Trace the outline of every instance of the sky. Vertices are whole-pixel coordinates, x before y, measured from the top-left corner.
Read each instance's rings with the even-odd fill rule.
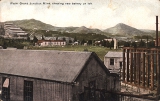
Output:
[[[160,18],[160,0],[0,0],[0,22],[16,20],[30,19],[34,19],[39,20],[45,23],[50,24],[54,26],[61,27],[67,27],[72,26],[76,27],[85,26],[89,28],[91,28],[106,29],[114,26],[119,23],[123,23],[136,28],[139,29],[150,29],[155,30],[156,26],[155,24],[156,22],[156,16],[159,16],[159,20]],[[46,3],[50,3],[51,4],[46,4]]]

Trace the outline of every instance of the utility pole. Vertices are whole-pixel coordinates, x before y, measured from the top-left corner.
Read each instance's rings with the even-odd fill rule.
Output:
[[[158,16],[156,16],[156,42],[157,52],[156,59],[157,57],[156,61],[157,59],[157,65],[156,63],[157,67],[157,96],[156,101],[160,100],[159,99],[160,93],[160,73],[159,60],[159,52],[158,45],[159,47],[158,42],[159,44],[158,39]]]

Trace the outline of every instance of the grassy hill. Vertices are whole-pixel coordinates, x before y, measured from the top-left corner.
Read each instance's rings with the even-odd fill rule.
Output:
[[[20,20],[12,21],[8,21],[6,22],[10,22],[14,24],[19,27],[26,29],[34,29],[35,28],[39,30],[41,29],[42,30],[53,30],[54,28],[54,26],[47,24],[37,20],[33,19],[28,19],[30,20]]]

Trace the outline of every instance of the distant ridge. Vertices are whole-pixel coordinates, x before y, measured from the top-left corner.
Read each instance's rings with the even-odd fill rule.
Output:
[[[98,34],[103,33],[102,31],[98,29],[94,29],[86,28],[85,26],[79,27],[59,27],[53,26],[49,24],[44,23],[38,20],[32,19],[27,19],[25,20],[19,20],[11,21],[7,21],[5,22],[10,22],[18,26],[19,27],[27,29],[32,29],[36,28],[38,30],[47,30],[58,31],[62,32],[77,33],[96,33]]]
[[[81,33],[85,34],[90,33],[103,34],[108,35],[112,34],[112,35],[129,36],[141,35],[150,33],[154,33],[154,29],[153,31],[151,30],[144,29],[140,30],[142,29],[137,29],[135,28],[122,23],[120,23],[114,26],[115,27],[108,28],[102,31],[98,29],[95,28],[95,29],[84,27],[86,26],[76,27],[59,27],[44,23],[44,22],[38,20],[32,19],[26,19],[24,20],[19,20],[11,21],[7,21],[5,22],[10,22],[16,25],[17,26],[22,28],[31,30],[35,28],[38,30],[49,30],[62,32],[71,33]]]
[[[87,28],[84,26],[77,28],[70,33],[98,33],[96,34],[102,33],[102,31],[98,29],[93,29]]]
[[[55,27],[49,24],[44,23],[40,21],[33,19],[27,19],[25,20],[20,20],[12,21],[8,21],[6,22],[10,22],[22,28],[28,29],[32,29],[37,28],[35,29],[49,30],[53,30],[54,28]]]
[[[131,35],[132,36],[137,35],[144,34],[146,33],[142,31],[135,28],[122,23],[117,24],[116,26],[109,28],[103,31],[109,33],[110,33],[114,35],[118,35],[116,34],[121,35],[130,36]]]

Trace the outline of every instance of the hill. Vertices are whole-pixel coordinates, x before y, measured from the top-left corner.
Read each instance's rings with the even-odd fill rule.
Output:
[[[94,33],[98,34],[102,33],[102,31],[98,29],[93,29],[87,28],[84,26],[77,28],[70,33],[86,33],[84,34],[89,33]]]
[[[12,21],[8,21],[6,22],[10,22],[14,24],[19,27],[26,29],[32,29],[36,28],[37,30],[41,29],[42,30],[52,30],[56,27],[53,26],[42,22],[34,19],[30,19],[28,20],[18,20]]]
[[[85,33],[83,34],[90,33],[96,33],[98,34],[103,33],[102,31],[98,29],[94,29],[86,28],[85,26],[79,27],[59,27],[53,26],[49,24],[44,23],[38,20],[32,19],[28,19],[24,20],[20,20],[10,21],[6,21],[12,23],[18,26],[19,27],[23,28],[24,29],[31,29],[29,30],[37,28],[35,29],[39,30],[49,30],[62,32],[73,33]]]
[[[142,31],[127,25],[122,23],[117,24],[116,26],[109,28],[105,30],[104,31],[104,32],[111,33],[113,35],[120,35],[129,36],[133,36],[142,34],[146,34],[146,33]]]

